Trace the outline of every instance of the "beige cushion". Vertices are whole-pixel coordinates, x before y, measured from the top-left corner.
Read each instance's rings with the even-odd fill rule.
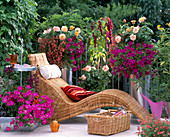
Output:
[[[43,78],[47,79],[61,77],[61,71],[59,67],[57,65],[53,64],[54,65],[50,65],[40,66],[40,74],[41,74]]]

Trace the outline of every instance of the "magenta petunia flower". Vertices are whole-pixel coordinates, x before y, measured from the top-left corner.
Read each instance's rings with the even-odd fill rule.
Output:
[[[74,60],[74,57],[72,56],[71,55],[70,60]]]
[[[8,57],[5,59],[7,63],[8,61],[9,63],[10,59]]]
[[[42,124],[46,124],[47,122],[47,120],[42,120]]]
[[[27,119],[27,115],[26,114],[23,118],[25,121]]]
[[[73,67],[72,70],[75,71],[78,69],[75,67]]]
[[[30,85],[26,85],[26,88],[29,89],[31,88]]]
[[[18,86],[17,89],[18,91],[22,90],[22,86]]]
[[[0,93],[0,99],[2,97]]]
[[[10,131],[11,130],[10,127],[6,127],[6,131]]]
[[[83,64],[85,62],[82,60],[81,59],[80,64]]]
[[[81,67],[78,65],[77,68],[78,69]]]
[[[14,126],[14,130],[16,131],[18,127],[15,125]]]
[[[68,38],[68,42],[71,42],[73,40],[70,38]]]
[[[23,125],[23,122],[19,122],[18,125],[20,127],[24,126]]]

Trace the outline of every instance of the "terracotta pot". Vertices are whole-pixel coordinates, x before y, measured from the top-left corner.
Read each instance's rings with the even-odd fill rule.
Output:
[[[14,64],[17,64],[17,56],[19,55],[9,55],[10,59],[10,65],[11,63],[14,67]]]
[[[52,121],[52,124],[51,122],[50,127],[52,132],[57,132],[59,128],[60,124],[59,125],[58,121]]]

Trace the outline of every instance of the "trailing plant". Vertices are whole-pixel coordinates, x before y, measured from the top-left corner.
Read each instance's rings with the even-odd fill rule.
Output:
[[[150,75],[154,78],[154,74],[152,68],[152,63],[155,55],[155,51],[154,50],[153,45],[150,44],[151,40],[152,40],[151,35],[153,35],[153,31],[148,27],[149,23],[144,22],[146,18],[145,17],[141,17],[138,22],[139,22],[138,26],[134,24],[136,24],[136,20],[132,20],[130,26],[126,24],[126,20],[124,20],[124,25],[119,28],[117,36],[116,34],[115,36],[114,43],[115,45],[111,47],[110,52],[110,65],[112,69],[113,69],[112,74],[116,75],[117,74],[120,76],[124,75],[126,77],[124,78],[129,78],[130,74],[134,74],[136,77],[138,79],[143,76],[152,74]]]
[[[85,61],[81,60],[81,57],[84,51],[84,45],[82,41],[82,38],[80,34],[81,32],[80,28],[75,28],[74,26],[70,26],[69,31],[68,28],[66,26],[62,26],[61,31],[60,28],[61,27],[55,26],[52,28],[48,28],[50,29],[45,30],[41,38],[38,39],[41,53],[42,52],[46,52],[47,56],[48,59],[51,64],[56,64],[61,67],[65,67],[68,65],[70,65],[71,66],[73,71],[75,71],[80,68],[80,64],[81,64]]]

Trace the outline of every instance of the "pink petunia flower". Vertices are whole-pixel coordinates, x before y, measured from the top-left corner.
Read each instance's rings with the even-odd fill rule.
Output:
[[[22,86],[18,86],[17,89],[18,91],[22,90]]]

